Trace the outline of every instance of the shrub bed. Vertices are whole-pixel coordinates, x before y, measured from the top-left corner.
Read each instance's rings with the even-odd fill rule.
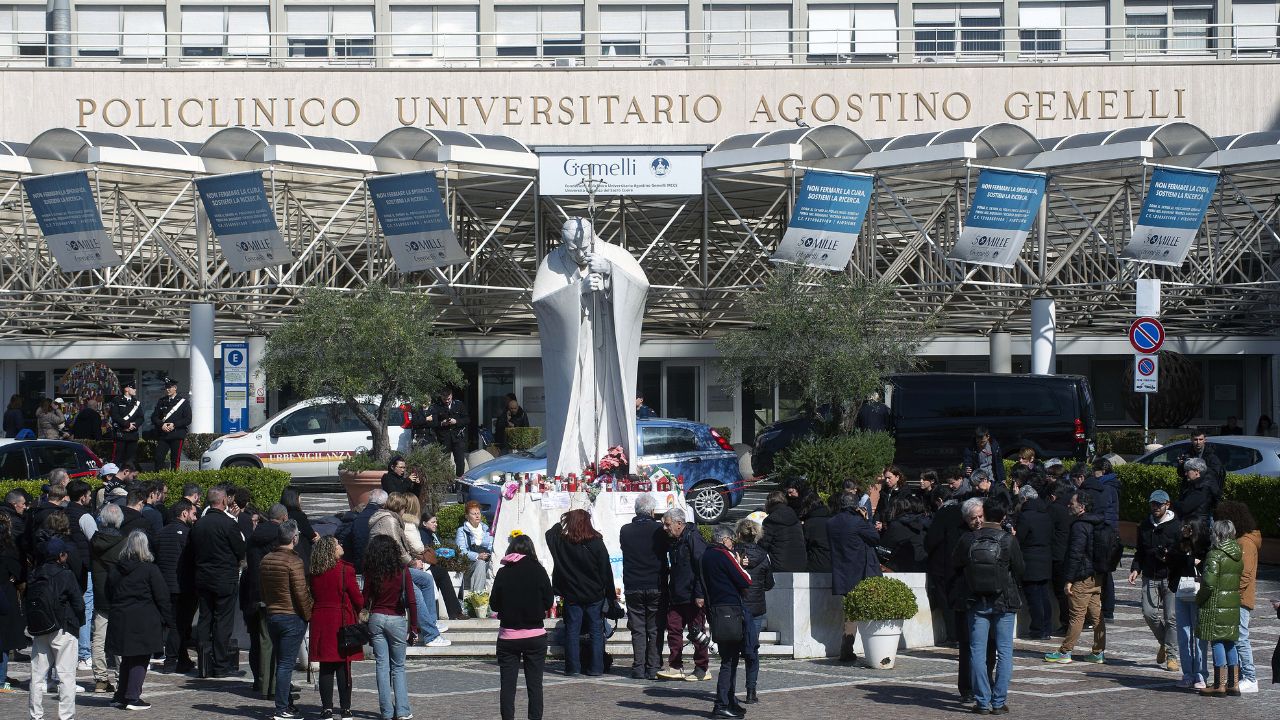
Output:
[[[279,501],[282,492],[290,483],[293,477],[288,473],[280,470],[252,468],[228,468],[219,470],[187,471],[167,471],[140,474],[139,479],[146,482],[163,482],[168,490],[168,497],[171,502],[180,497],[182,488],[186,483],[200,486],[202,495],[211,487],[221,484],[247,488],[256,507],[265,508]],[[34,497],[39,497],[44,480],[0,480],[0,496],[21,487]],[[95,491],[101,486],[101,482],[93,481],[92,485]]]
[[[808,478],[812,487],[825,496],[837,490],[847,478],[863,482],[878,478],[884,467],[892,463],[896,447],[892,436],[884,432],[856,432],[828,438],[819,438],[795,444],[779,454],[776,464],[776,473],[781,479],[803,475]]]

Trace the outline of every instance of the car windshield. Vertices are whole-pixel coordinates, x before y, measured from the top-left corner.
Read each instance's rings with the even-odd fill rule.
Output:
[[[547,444],[545,441],[527,449],[516,451],[516,454],[537,459],[547,459]]]

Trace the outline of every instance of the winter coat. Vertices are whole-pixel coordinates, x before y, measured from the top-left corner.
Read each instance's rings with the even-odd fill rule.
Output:
[[[192,550],[189,544],[191,529],[186,523],[176,520],[163,527],[156,537],[156,564],[160,569],[171,594],[194,593],[194,565],[192,559]]]
[[[59,410],[54,409],[47,412],[38,411],[36,416],[37,424],[37,437],[40,439],[61,439],[63,430],[65,427],[65,416]]]
[[[909,513],[889,522],[879,541],[879,547],[888,553],[888,558],[884,564],[895,572],[924,572],[927,566],[927,553],[925,547],[926,534],[930,525],[929,518],[921,514]]]
[[[83,583],[87,580],[88,568],[84,558],[80,557],[79,553],[72,542],[70,537],[66,535],[55,535],[54,531],[47,528],[42,528],[36,533],[33,543],[33,551],[32,556],[34,564],[40,564],[49,559],[45,552],[46,543],[56,537],[60,537],[71,546],[68,552],[68,557],[65,565],[71,572],[81,590],[82,594],[87,589]]]
[[[623,559],[623,585],[628,593],[655,590],[665,590],[666,564],[666,554],[668,538],[661,524],[652,518],[637,516],[621,528],[619,534],[620,547]]]
[[[926,564],[926,571],[939,588],[949,588],[954,572],[952,554],[958,540],[968,529],[963,520],[960,503],[953,501],[949,501],[935,512],[925,536]]]
[[[294,521],[299,529],[295,551],[302,560],[304,569],[309,575],[310,562],[313,546],[313,539],[316,533],[306,514],[300,510],[287,509],[288,519]]]
[[[1029,583],[1048,581],[1052,579],[1052,545],[1054,537],[1053,523],[1044,501],[1037,498],[1025,502],[1019,512],[1015,527],[1017,540],[1025,565],[1021,581]]]
[[[173,440],[179,440],[186,437],[192,420],[192,414],[191,403],[189,399],[179,394],[171,398],[166,394],[158,400],[151,416],[151,421],[158,439]],[[174,426],[172,431],[165,432],[160,429],[167,422]]]
[[[129,557],[120,560],[112,572],[107,590],[111,606],[108,618],[106,649],[108,654],[126,657],[147,656],[164,650],[166,628],[174,625],[168,587],[159,568],[155,564]]]
[[[239,600],[243,614],[252,615],[258,613],[261,599],[260,580],[260,568],[262,560],[280,544],[280,525],[270,521],[263,521],[254,530],[247,543],[245,568],[240,580],[239,589]]]
[[[417,486],[412,483],[408,480],[407,476],[398,474],[392,471],[387,471],[381,478],[380,485],[382,490],[389,494],[398,492],[417,494]]]
[[[0,654],[25,648],[30,642],[24,633],[25,623],[22,607],[17,595],[17,585],[25,581],[24,565],[16,548],[11,545],[0,552]]]
[[[490,596],[490,608],[499,614],[500,628],[514,630],[530,630],[542,628],[545,615],[554,603],[554,591],[545,570],[535,557],[518,554],[509,554],[502,559],[502,565],[496,574]]]
[[[808,572],[831,572],[831,551],[827,529],[827,525],[832,515],[831,511],[824,505],[819,504],[813,507],[803,522],[803,533],[805,540]]]
[[[1207,520],[1212,514],[1217,504],[1217,500],[1220,494],[1212,480],[1203,475],[1194,483],[1186,483],[1177,501],[1173,504],[1173,508],[1184,523],[1193,520],[1200,520],[1208,531],[1208,525]]]
[[[483,541],[478,544],[474,542],[474,538],[469,522],[464,521],[459,527],[455,534],[455,543],[461,555],[473,562],[478,561],[478,552],[493,552],[494,539],[491,528],[482,521],[480,525]]]
[[[1198,624],[1196,630],[1197,637],[1207,641],[1224,640],[1235,641],[1239,639],[1240,603],[1240,584],[1243,567],[1243,552],[1236,540],[1228,540],[1212,547],[1205,560],[1200,588],[1196,597],[1198,608]]]
[[[369,532],[370,538],[380,535],[385,535],[395,540],[400,552],[400,562],[404,565],[408,565],[412,559],[404,529],[404,522],[400,515],[383,508],[374,513],[369,524]]]
[[[119,555],[123,549],[123,537],[116,528],[102,526],[94,535],[90,543],[92,576],[95,603],[94,612],[108,617],[111,603],[107,591],[108,581],[115,568]]]
[[[750,577],[738,563],[732,552],[721,545],[714,545],[702,556],[701,571],[706,583],[706,605],[712,607],[735,606],[744,608],[743,596],[751,583]]]
[[[687,604],[705,597],[702,581],[698,570],[701,566],[701,559],[708,546],[695,526],[691,523],[686,525],[683,534],[670,542],[667,552],[667,560],[669,569],[667,593],[670,605]]]
[[[1051,544],[1051,556],[1055,569],[1064,567],[1068,549],[1070,532],[1073,518],[1067,506],[1069,502],[1069,497],[1065,497],[1046,504],[1046,510],[1051,520],[1053,528],[1053,538]]]
[[[1130,571],[1136,571],[1146,579],[1155,581],[1167,580],[1169,576],[1170,556],[1178,551],[1181,535],[1182,523],[1176,516],[1170,509],[1158,522],[1149,514],[1144,518],[1137,531],[1137,544]]]
[[[72,573],[63,565],[54,560],[40,564],[31,574],[28,580],[28,589],[40,578],[48,577],[53,595],[57,599],[58,628],[75,637],[85,622],[85,610],[83,595]]]
[[[769,553],[775,572],[804,572],[808,565],[808,557],[803,529],[795,511],[790,506],[779,504],[767,515],[762,524],[763,530],[763,537],[759,544]]]
[[[123,520],[120,530],[123,537],[127,538],[134,530],[140,530],[147,535],[149,546],[154,552],[154,528],[152,520],[140,511],[126,505],[121,507]]]
[[[742,559],[742,566],[751,579],[751,584],[743,594],[743,604],[753,617],[759,618],[767,613],[766,592],[774,587],[774,581],[771,563],[767,552],[754,543],[740,543],[735,545],[734,550]],[[824,522],[824,532],[826,527]]]
[[[1111,524],[1113,528],[1118,528],[1118,493],[1115,487],[1108,486],[1104,481],[1104,477],[1098,477],[1088,476],[1080,487],[1080,491],[1090,494],[1094,499],[1094,507],[1092,512]],[[1110,519],[1115,517],[1115,523]]]
[[[1254,610],[1256,598],[1256,583],[1258,571],[1259,554],[1262,542],[1261,531],[1255,530],[1237,539],[1242,551],[1242,568],[1240,588],[1240,606],[1252,612]]]
[[[17,434],[22,430],[25,423],[25,416],[20,408],[5,410],[3,417],[3,430],[5,438],[16,438]]]
[[[196,568],[195,583],[197,588],[228,594],[235,592],[239,576],[240,564],[245,558],[246,543],[237,520],[221,510],[211,508],[194,524],[189,541],[194,549],[193,560]]]
[[[882,575],[874,548],[879,540],[879,535],[872,524],[860,515],[850,511],[840,511],[827,524],[832,557],[832,591],[834,595],[843,596],[865,578]]]
[[[337,637],[340,627],[356,623],[364,602],[357,580],[354,566],[340,558],[334,567],[325,572],[310,579],[310,585],[313,602],[310,623],[309,655],[312,662],[339,662],[364,660],[362,650],[358,649],[352,654],[344,655],[337,643]]]
[[[1093,554],[1093,547],[1095,527],[1101,525],[1105,522],[1098,514],[1088,513],[1075,519],[1071,527],[1065,571],[1066,582],[1075,582],[1094,577]]]
[[[363,556],[370,537],[369,530],[371,518],[381,508],[381,504],[367,503],[365,507],[356,515],[352,521],[350,533],[350,547],[343,549],[348,549],[352,564],[361,572]]]
[[[591,604],[614,596],[615,590],[609,553],[602,538],[597,537],[582,543],[572,543],[564,536],[561,525],[557,523],[546,533],[546,540],[554,565],[551,585],[566,601],[579,605]]]
[[[1118,531],[1119,527],[1119,519],[1121,483],[1117,474],[1113,473],[1105,474],[1097,478],[1103,487],[1104,507],[1098,510],[1104,520],[1110,524],[1112,528]]]
[[[302,560],[293,548],[278,547],[262,559],[259,570],[260,593],[262,598],[263,612],[268,615],[295,615],[305,620],[310,619],[313,604]]]
[[[883,527],[887,527],[890,523],[893,510],[894,500],[907,494],[901,483],[896,489],[891,489],[886,486],[882,486],[872,521],[881,523]]]
[[[102,440],[102,416],[97,410],[86,406],[78,411],[76,415],[70,431],[74,438],[84,440]]]
[[[961,537],[954,551],[953,560],[956,570],[956,593],[952,598],[952,608],[959,609],[988,608],[996,612],[1016,612],[1022,605],[1020,590],[1025,565],[1018,542],[997,523],[984,523],[978,530],[967,533]],[[965,569],[969,562],[970,549],[978,536],[995,537],[1000,546],[998,563],[1000,568],[1003,589],[997,595],[975,595],[970,592],[965,577]]]

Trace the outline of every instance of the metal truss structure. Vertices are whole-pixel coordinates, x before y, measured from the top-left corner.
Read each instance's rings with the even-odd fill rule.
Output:
[[[1060,331],[1115,333],[1132,318],[1136,277],[1162,279],[1166,324],[1179,334],[1273,335],[1280,310],[1280,131],[1215,140],[1190,124],[1175,123],[1042,141],[1008,124],[869,141],[838,125],[727,138],[705,155],[702,196],[663,198],[603,197],[595,212],[598,233],[637,256],[652,282],[645,336],[707,337],[744,325],[740,299],[773,273],[769,257],[785,229],[799,181],[807,169],[829,169],[874,175],[875,193],[848,271],[851,277],[890,283],[899,292],[901,317],[934,317],[940,333],[973,335],[1028,326],[1030,298],[1045,293],[1055,298]],[[401,127],[371,144],[228,127],[201,145],[60,129],[47,131],[27,146],[0,143],[0,334],[13,339],[173,338],[185,334],[190,303],[214,302],[220,336],[263,334],[289,314],[303,288],[314,285],[350,291],[377,282],[439,298],[443,324],[460,336],[526,336],[537,331],[528,300],[538,264],[555,243],[564,217],[587,214],[585,199],[538,197],[536,154],[512,138]],[[398,273],[376,221],[364,180],[376,174],[435,171],[468,262],[432,272]],[[947,259],[971,199],[977,173],[985,166],[1046,172],[1049,188],[1039,224],[1012,270],[969,265]],[[261,169],[283,235],[298,258],[293,264],[245,273],[230,271],[200,209],[193,181],[200,176]],[[1119,258],[1142,204],[1150,169],[1159,164],[1221,171],[1217,195],[1187,263],[1177,268],[1131,263]],[[25,176],[88,169],[106,227],[125,263],[105,270],[61,273],[39,233],[19,181]]]

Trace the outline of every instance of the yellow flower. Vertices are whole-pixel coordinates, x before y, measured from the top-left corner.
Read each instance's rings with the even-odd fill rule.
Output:
[[[523,531],[519,529],[513,529],[509,535],[509,539],[511,539],[524,535]]]

